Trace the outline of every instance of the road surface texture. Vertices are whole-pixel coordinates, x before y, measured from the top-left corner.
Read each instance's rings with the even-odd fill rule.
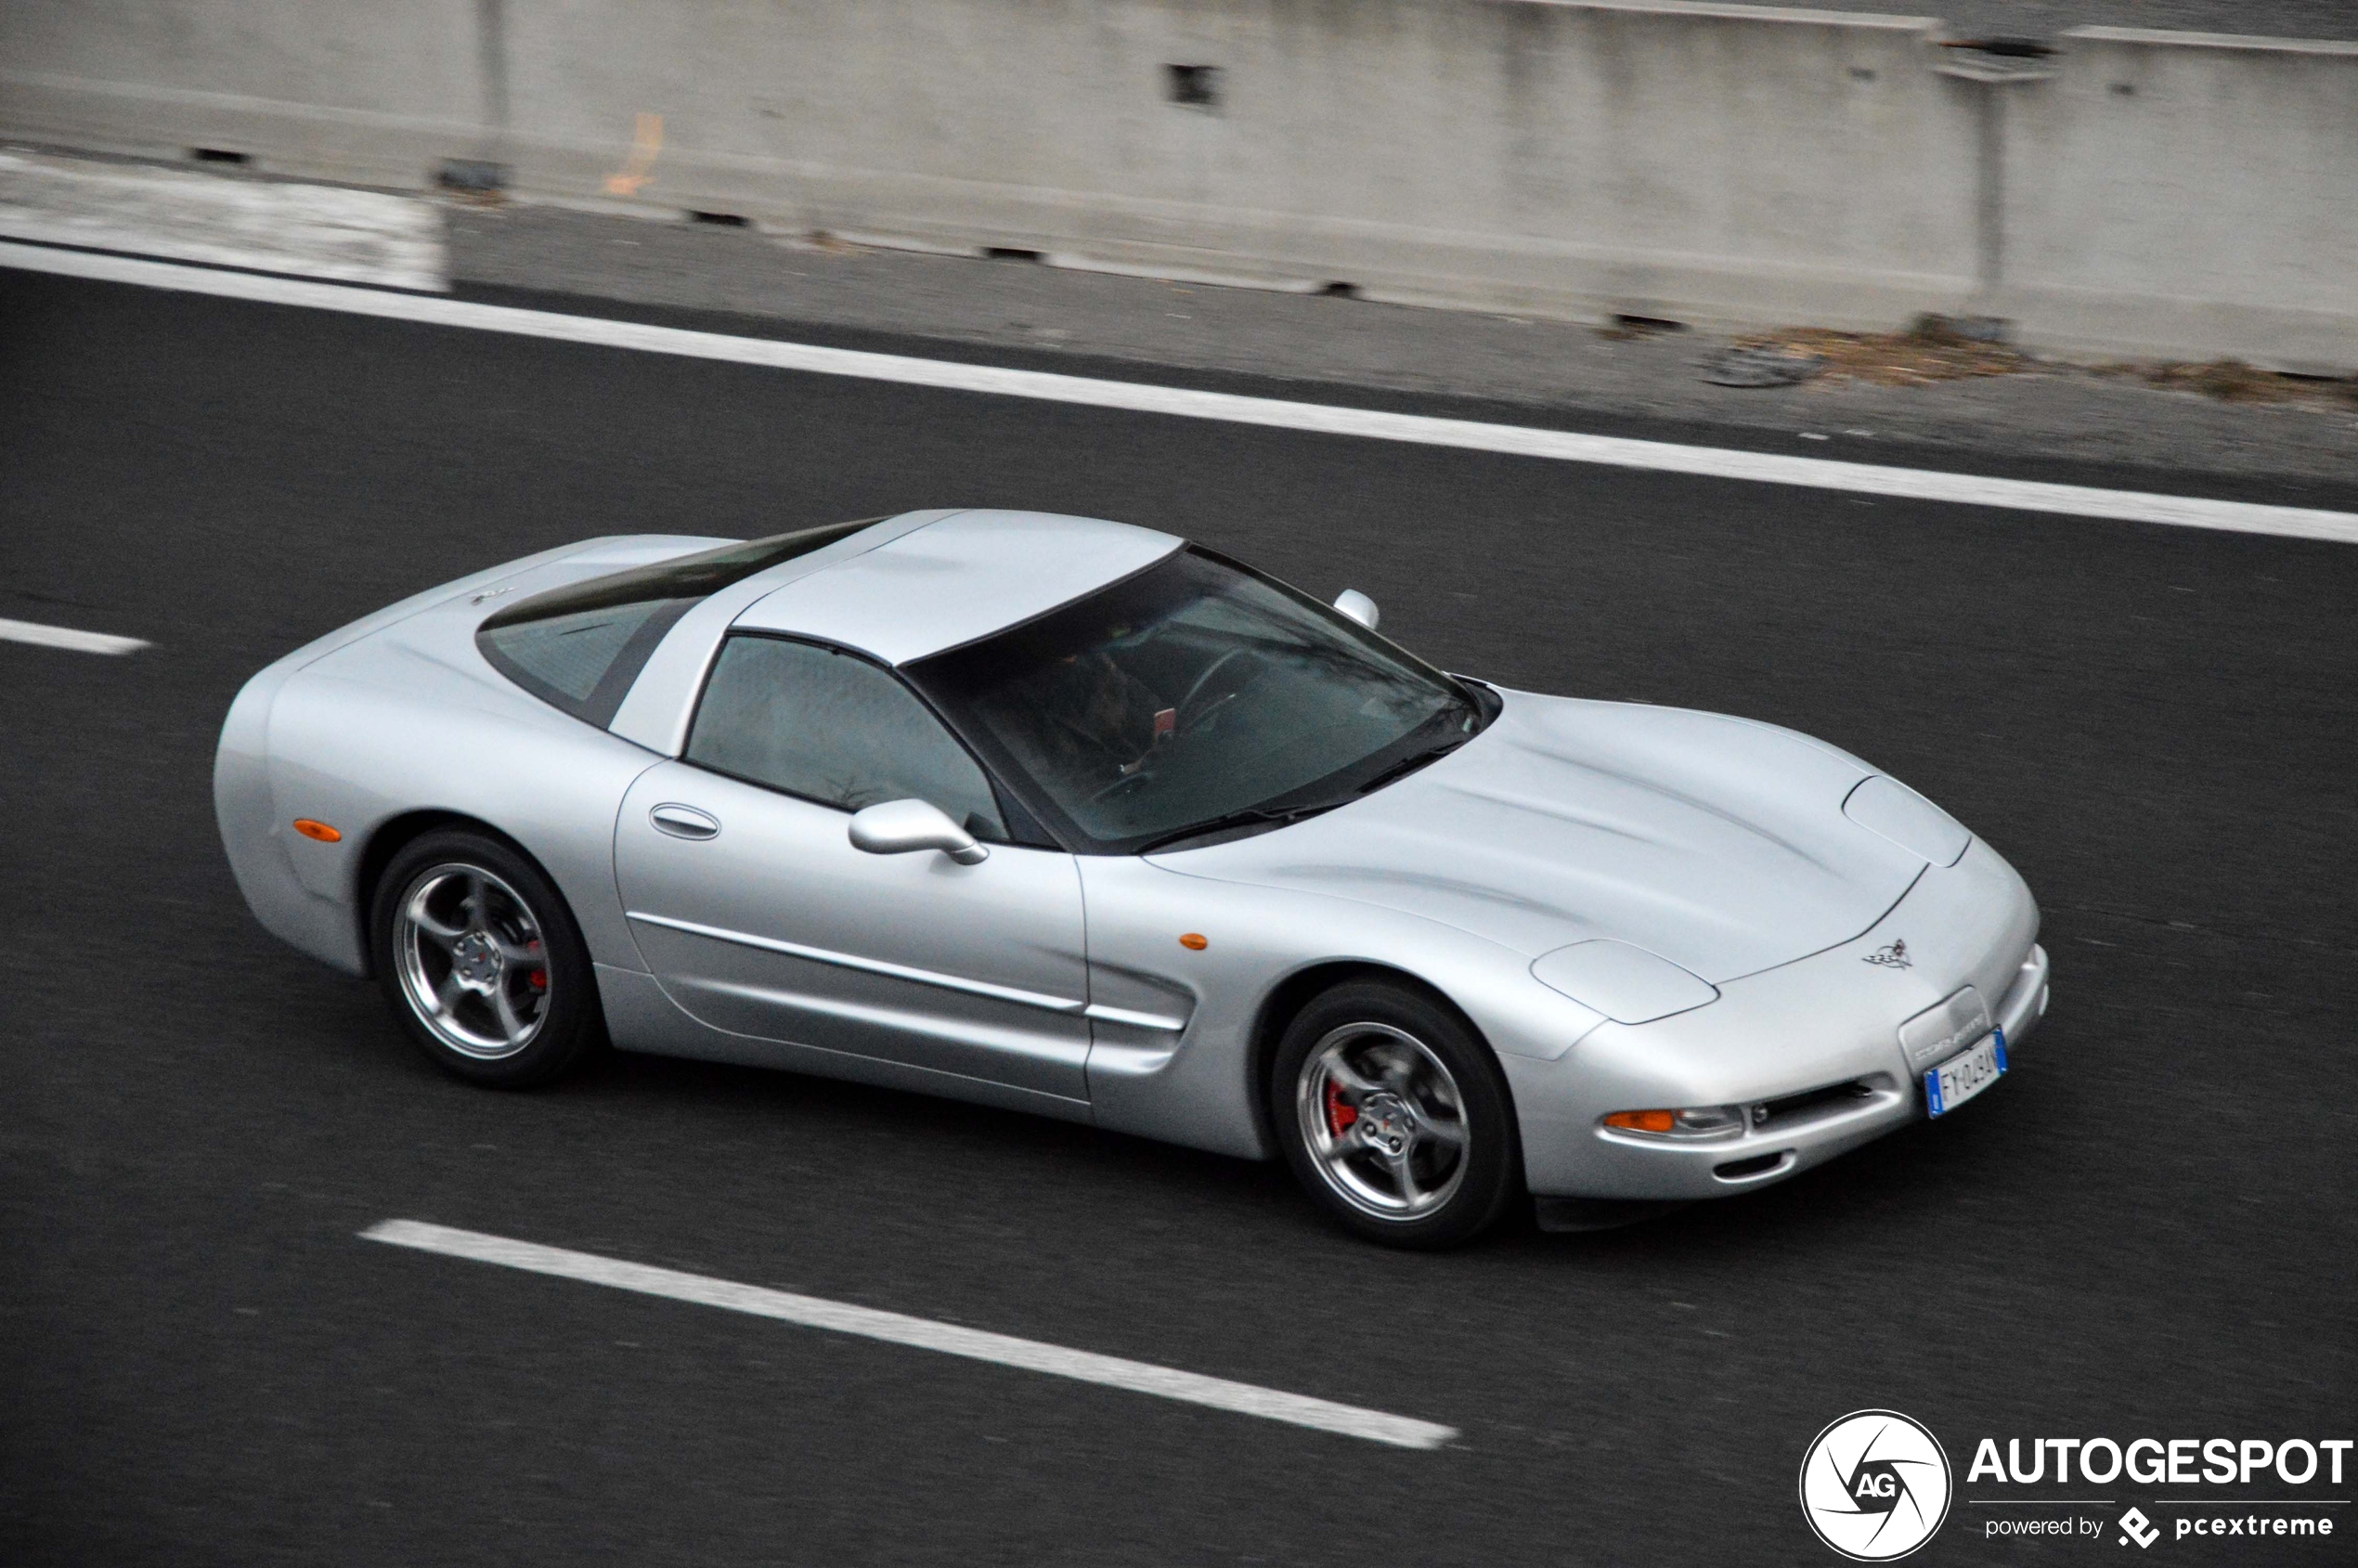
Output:
[[[0,616],[149,640],[119,658],[0,641],[1,886],[0,1561],[31,1563],[1819,1563],[1794,1491],[1804,1445],[1831,1419],[1866,1406],[1907,1411],[1947,1443],[1962,1498],[1927,1562],[2073,1562],[2115,1543],[1987,1543],[1963,1468],[1980,1436],[2346,1436],[2353,1401],[2352,853],[2358,548],[1630,472],[916,389],[0,272]],[[243,679],[295,644],[405,593],[595,533],[680,531],[743,536],[943,503],[1069,510],[1181,531],[1327,594],[1356,586],[1382,603],[1386,631],[1445,666],[1522,688],[1725,709],[1816,732],[1922,787],[2014,860],[2041,899],[2055,977],[2052,1016],[1980,1102],[1771,1190],[1605,1236],[1507,1235],[1451,1256],[1394,1256],[1328,1229],[1281,1171],[1018,1116],[779,1074],[622,1055],[542,1094],[486,1094],[441,1077],[399,1033],[376,992],[284,951],[244,911],[220,855],[208,787],[216,726]],[[950,1322],[1445,1422],[1463,1436],[1426,1453],[358,1239],[388,1217],[429,1222]],[[2349,509],[2358,486],[1989,459],[1990,473]],[[2175,1562],[2341,1562],[2339,1541],[2170,1547]],[[1582,429],[1792,449],[1788,436],[1597,419]],[[1531,412],[1371,392],[1377,405],[1516,420]],[[929,354],[942,345],[840,330],[830,341]],[[1275,384],[1191,371],[1173,379],[1250,392]]]

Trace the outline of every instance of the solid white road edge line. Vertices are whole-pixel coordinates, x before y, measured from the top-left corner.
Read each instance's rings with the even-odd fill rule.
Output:
[[[0,640],[106,655],[123,655],[150,645],[145,640],[81,630],[0,617]]]
[[[1185,1402],[1402,1447],[1434,1450],[1458,1436],[1456,1428],[1207,1376],[893,1313],[440,1225],[398,1219],[382,1222],[358,1234],[369,1240],[681,1301]]]
[[[2358,543],[2358,513],[2176,496],[1709,447],[1307,403],[842,349],[187,266],[134,258],[59,251],[0,242],[0,266],[245,300],[812,373],[1308,432],[1650,471],[2048,513]]]

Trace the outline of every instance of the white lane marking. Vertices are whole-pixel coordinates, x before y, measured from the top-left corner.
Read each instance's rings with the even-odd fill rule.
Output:
[[[2047,513],[2358,543],[2358,513],[2048,483],[1658,442],[1235,395],[858,351],[184,266],[139,259],[51,251],[0,242],[0,266],[274,304],[812,373],[1300,431],[1659,472]]]
[[[447,261],[441,210],[430,201],[383,193],[311,185],[230,178],[188,170],[0,152],[0,234],[50,242],[178,257],[188,260],[398,288],[447,291]]]
[[[723,1309],[1185,1402],[1402,1447],[1434,1450],[1459,1434],[1447,1426],[1252,1385],[893,1313],[420,1222],[388,1219],[358,1234],[366,1239]]]
[[[150,645],[145,640],[81,630],[0,617],[0,640],[107,655],[123,655]]]

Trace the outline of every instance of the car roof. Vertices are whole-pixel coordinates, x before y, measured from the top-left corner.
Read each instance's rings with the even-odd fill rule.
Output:
[[[732,627],[805,636],[867,653],[898,666],[962,645],[1030,619],[1144,569],[1177,551],[1185,542],[1173,535],[1108,521],[1032,512],[978,509],[952,512],[778,588],[740,612]]]

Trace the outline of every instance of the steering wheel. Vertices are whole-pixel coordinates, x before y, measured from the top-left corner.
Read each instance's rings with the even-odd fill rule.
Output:
[[[1193,706],[1198,698],[1220,672],[1234,661],[1254,650],[1238,646],[1218,655],[1195,680],[1176,706],[1176,713],[1184,717]]]

